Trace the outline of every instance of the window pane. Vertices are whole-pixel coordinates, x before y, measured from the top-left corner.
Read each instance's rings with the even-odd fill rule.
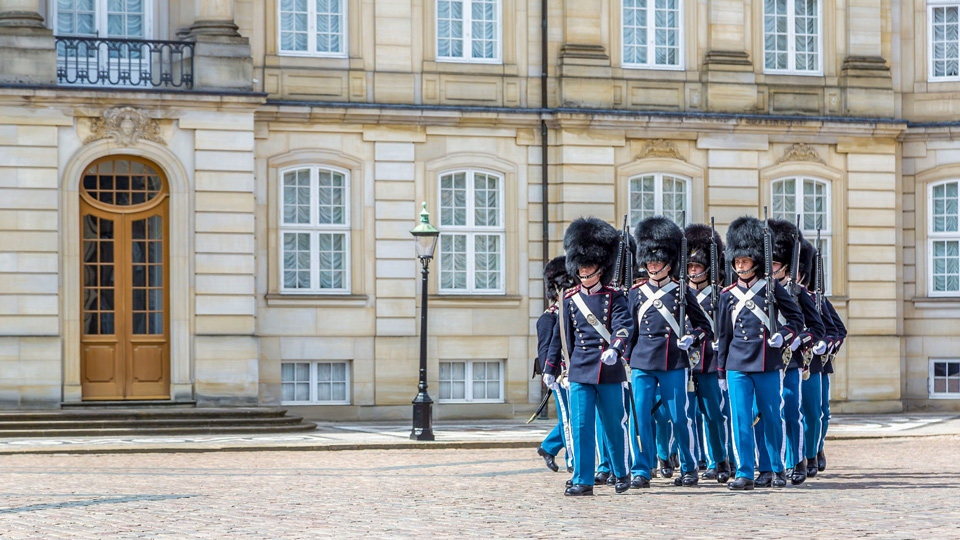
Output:
[[[475,235],[475,287],[479,290],[495,290],[501,288],[501,271],[500,264],[502,249],[502,237],[498,235]]]
[[[634,229],[640,221],[654,215],[655,211],[655,178],[652,174],[646,176],[630,178],[630,221]]]
[[[788,29],[787,0],[764,0],[764,65],[767,70],[788,70]]]
[[[283,185],[283,224],[310,224],[310,194],[309,169],[284,172]]]
[[[680,178],[664,175],[662,178],[663,207],[662,214],[676,223],[682,228],[686,226],[686,181]]]
[[[956,77],[960,72],[958,58],[960,54],[960,28],[958,28],[958,6],[941,6],[932,8],[931,28],[930,37],[932,47],[933,77]]]
[[[297,383],[295,386],[295,401],[310,401],[309,390],[309,383]]]
[[[475,226],[480,227],[487,226],[492,227],[496,227],[500,226],[500,194],[500,180],[498,177],[482,173],[474,173]]]
[[[437,17],[438,57],[445,58],[463,58],[463,4],[461,0],[439,0],[437,4]]]
[[[310,268],[311,262],[310,233],[283,233],[283,242],[284,287],[292,289],[305,288],[310,288]]]
[[[451,388],[451,399],[466,399],[465,390],[465,382],[461,381],[452,383]]]
[[[343,15],[341,11],[344,3],[339,0],[316,0],[316,32],[317,52],[326,53],[342,53]]]
[[[467,257],[467,236],[463,234],[452,235],[440,234],[440,281],[442,289],[466,289]]]
[[[306,0],[280,0],[280,46],[282,51],[289,52],[306,52],[308,48],[308,38],[307,33],[309,13]]]
[[[440,219],[441,225],[452,226],[467,226],[466,218],[467,214],[466,210],[467,202],[466,179],[466,173],[461,172],[441,176],[440,182],[441,186],[440,199]]]
[[[318,251],[317,256],[318,278],[318,287],[322,289],[342,289],[346,287],[347,274],[346,276],[347,247],[349,243],[347,239],[347,233],[318,233]]]
[[[648,63],[648,35],[649,29],[647,0],[625,0],[623,4],[623,55],[625,64],[632,64],[643,65]]]
[[[346,224],[346,184],[344,175],[334,171],[320,169],[318,173],[318,224]]]

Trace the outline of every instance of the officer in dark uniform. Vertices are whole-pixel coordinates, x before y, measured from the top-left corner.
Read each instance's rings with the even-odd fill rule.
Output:
[[[558,313],[558,318],[544,370],[544,383],[551,387],[559,374],[562,355],[568,355],[568,375],[575,461],[573,483],[564,493],[569,496],[593,495],[595,468],[595,439],[597,411],[610,449],[617,493],[624,493],[630,486],[630,476],[627,464],[627,410],[623,399],[626,376],[620,359],[634,329],[623,292],[607,286],[612,277],[618,251],[619,234],[611,225],[596,218],[579,218],[570,225],[564,236],[567,271],[581,283],[563,295]]]
[[[566,271],[565,256],[560,256],[551,260],[544,268],[543,275],[545,291],[550,305],[539,318],[536,326],[538,342],[538,359],[541,371],[545,364],[557,319],[559,295],[576,284]],[[560,469],[554,459],[561,449],[565,449],[565,453],[568,470],[572,470],[574,456],[573,452],[572,435],[570,430],[567,388],[564,388],[565,382],[556,382],[550,390],[554,392],[558,418],[557,424],[542,442],[537,450],[548,468],[556,473]]]
[[[801,311],[784,288],[777,282],[768,283],[764,275],[763,238],[763,224],[756,218],[744,216],[735,220],[728,228],[725,255],[738,279],[721,294],[718,321],[718,367],[725,381],[720,388],[728,387],[731,404],[732,429],[735,455],[738,465],[735,480],[727,485],[732,490],[754,489],[755,443],[752,429],[754,402],[765,420],[766,451],[769,455],[775,475],[771,485],[778,487],[786,485],[784,469],[784,432],[782,398],[782,347],[790,345],[804,325]],[[777,310],[783,313],[786,323],[773,333],[766,311],[766,289],[769,285],[773,287]]]
[[[715,479],[721,483],[726,483],[730,477],[729,457],[726,450],[728,446],[730,434],[729,417],[729,405],[720,389],[716,353],[712,342],[703,341],[700,346],[687,352],[688,358],[692,357],[694,361],[689,361],[693,374],[695,397],[699,405],[700,413],[704,419],[703,427],[706,450],[707,470],[700,476],[704,479]],[[724,260],[723,243],[719,235],[708,226],[701,224],[690,224],[685,229],[688,250],[687,269],[690,286],[710,323],[712,332],[716,332],[715,320],[709,319],[713,309],[711,297],[712,287],[710,280],[711,263],[710,258],[711,236],[717,245],[718,287],[723,283]]]
[[[817,454],[820,447],[822,423],[822,375],[824,354],[835,342],[837,331],[832,318],[824,305],[820,314],[824,329],[823,338],[812,351],[801,385],[801,405],[804,434],[804,456],[806,460],[805,474],[809,477],[817,476]],[[811,288],[811,281],[814,269],[814,256],[816,249],[805,239],[801,242],[799,280],[807,295],[815,302],[815,296]]]
[[[772,253],[774,278],[789,291],[801,310],[805,326],[790,344],[790,350],[783,349],[784,372],[783,383],[783,411],[786,441],[785,463],[792,484],[799,485],[805,481],[807,464],[804,454],[804,437],[800,395],[804,356],[808,349],[821,353],[826,349],[826,344],[821,341],[824,334],[824,327],[813,300],[803,287],[797,284],[795,288],[790,279],[792,259],[796,243],[803,240],[802,234],[792,222],[782,220],[770,219],[768,224],[773,233]],[[772,466],[766,453],[760,452],[759,457],[759,469],[761,473],[756,482],[757,487],[769,487],[773,479]],[[757,446],[765,445],[764,420],[761,414],[760,420],[755,427]],[[786,322],[781,311],[779,319],[781,325]]]
[[[693,415],[687,390],[688,364],[682,352],[711,338],[709,322],[701,310],[693,292],[684,289],[675,278],[679,270],[679,255],[683,233],[675,223],[661,215],[640,221],[636,229],[638,263],[646,268],[648,279],[631,288],[629,295],[630,312],[636,331],[627,349],[642,444],[642,452],[635,448],[632,472],[635,476],[632,487],[639,488],[648,487],[655,454],[653,421],[650,412],[656,402],[656,391],[659,386],[664,411],[672,423],[681,465],[681,476],[675,479],[675,486],[692,486],[698,483],[698,463],[695,457]],[[677,320],[680,302],[686,302],[686,313],[694,328],[688,334],[685,322]]]

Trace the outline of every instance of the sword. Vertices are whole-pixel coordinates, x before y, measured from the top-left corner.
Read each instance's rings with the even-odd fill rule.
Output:
[[[538,408],[534,414],[524,423],[529,424],[533,422],[537,416],[539,416],[545,409],[550,397],[553,393],[552,391],[548,391],[542,399]]]

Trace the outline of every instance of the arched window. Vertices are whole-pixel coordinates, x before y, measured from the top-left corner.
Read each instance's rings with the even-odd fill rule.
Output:
[[[690,207],[690,179],[675,175],[662,173],[650,173],[631,177],[629,181],[629,212],[631,226],[635,226],[643,219],[656,215],[662,215],[672,220],[682,228],[690,221],[688,216]]]
[[[302,166],[281,171],[280,241],[282,266],[281,291],[288,293],[350,292],[350,226],[349,203],[349,173],[343,169],[321,166]]]
[[[504,278],[505,232],[503,209],[503,176],[495,173],[477,170],[456,170],[439,174],[439,207],[440,215],[439,264],[440,268],[439,289],[440,293],[478,293],[501,294],[505,292]]]
[[[772,218],[785,220],[795,224],[799,214],[801,231],[806,239],[816,246],[817,229],[821,234],[821,243],[825,272],[824,292],[829,295],[832,291],[832,276],[830,258],[832,242],[831,197],[830,182],[811,177],[797,176],[772,181],[771,198]]]
[[[960,294],[960,224],[957,219],[960,214],[960,180],[950,180],[929,185],[928,199],[928,269],[929,294],[933,296],[955,296]]]

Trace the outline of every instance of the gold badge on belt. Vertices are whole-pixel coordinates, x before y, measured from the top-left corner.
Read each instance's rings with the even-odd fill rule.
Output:
[[[745,303],[745,307],[750,310],[753,310],[755,307],[756,306],[753,300],[747,300]]]
[[[661,300],[660,299],[656,299],[653,303],[654,307],[658,309],[662,308],[663,304]]]
[[[591,313],[586,316],[587,322],[591,325],[596,325],[598,322],[596,316]]]

